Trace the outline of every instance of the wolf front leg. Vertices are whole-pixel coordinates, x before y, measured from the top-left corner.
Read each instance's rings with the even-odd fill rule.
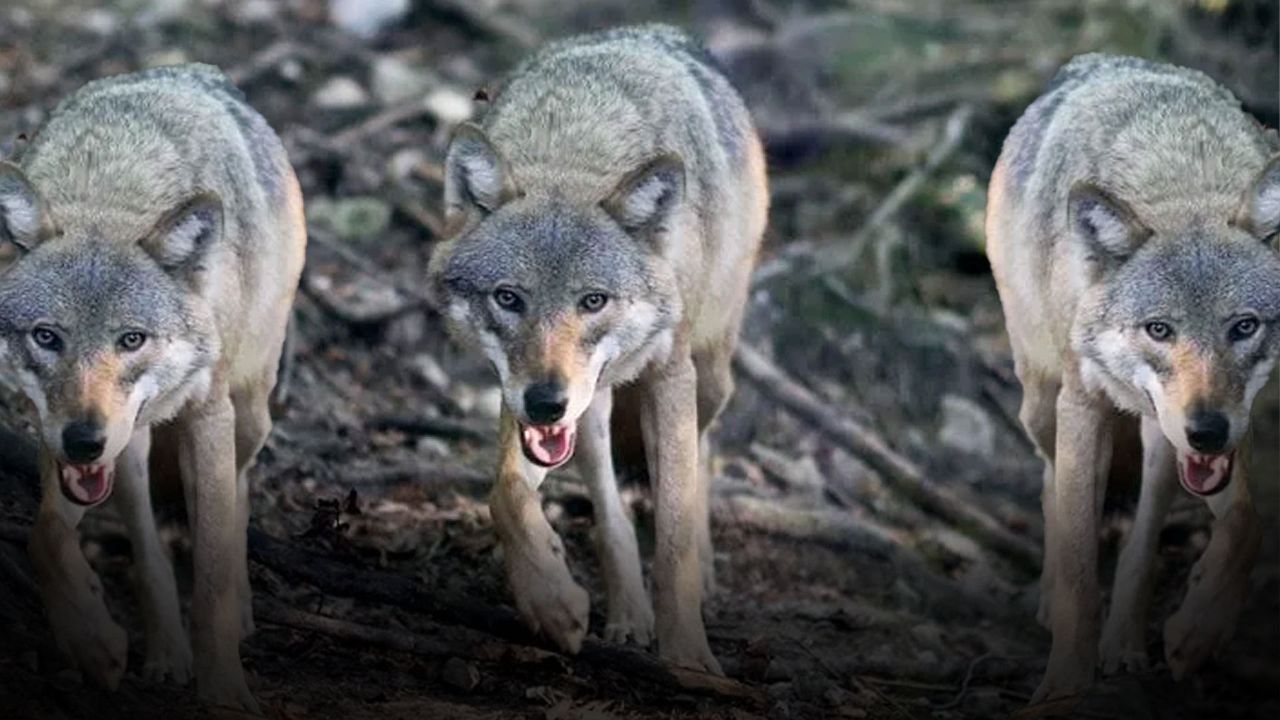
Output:
[[[42,500],[31,536],[29,551],[58,648],[92,681],[111,690],[117,688],[126,666],[127,635],[112,619],[104,603],[102,585],[81,551],[77,527],[85,512],[84,508],[69,501],[62,494],[57,463],[43,450],[41,456]]]
[[[136,430],[129,444],[117,460],[117,485],[114,496],[117,509],[127,526],[135,560],[135,579],[145,625],[147,645],[143,676],[149,680],[160,681],[169,678],[180,684],[186,684],[191,676],[192,654],[187,635],[182,623],[173,566],[159,539],[151,503],[148,464],[151,442],[151,428],[143,427]]]
[[[1156,551],[1163,520],[1177,488],[1174,450],[1154,417],[1144,416],[1141,422],[1143,461],[1141,493],[1134,523],[1121,551],[1116,572],[1111,608],[1104,626],[1100,648],[1103,674],[1146,671],[1149,664],[1146,649],[1146,625],[1156,569]]]
[[[517,421],[504,405],[500,422],[501,457],[497,482],[490,496],[491,516],[501,544],[508,581],[518,611],[533,631],[543,633],[565,652],[579,652],[588,624],[589,598],[585,590],[574,581],[566,564],[563,543],[544,515],[538,490],[547,471],[530,463],[523,455]]]
[[[696,372],[689,354],[677,348],[668,364],[648,373],[641,397],[641,424],[647,456],[650,478],[656,490],[656,546],[654,562],[654,589],[659,656],[674,664],[719,674],[723,673],[708,644],[701,612],[703,579],[700,564],[697,514],[700,508]]]
[[[1046,674],[1033,696],[1032,702],[1078,694],[1093,682],[1098,650],[1099,599],[1097,577],[1098,524],[1097,487],[1101,481],[1099,458],[1109,456],[1111,440],[1111,410],[1104,399],[1094,396],[1083,389],[1078,378],[1067,378],[1057,399],[1053,523],[1055,535],[1051,563],[1056,574],[1050,606],[1053,640]]]
[[[1186,595],[1180,607],[1165,625],[1164,634],[1166,659],[1176,680],[1193,671],[1230,640],[1247,593],[1249,576],[1261,546],[1262,532],[1248,487],[1247,466],[1249,458],[1249,442],[1237,446],[1236,463],[1230,484],[1224,491],[1205,499],[1215,517],[1210,542],[1192,569]]]
[[[608,387],[598,389],[590,406],[578,422],[579,447],[578,462],[584,479],[588,482],[594,507],[597,546],[603,569],[608,606],[605,639],[612,642],[626,643],[629,639],[642,646],[648,645],[653,637],[654,619],[652,605],[643,585],[641,564],[634,527],[621,502],[613,464],[610,423],[613,391]]]
[[[198,695],[202,701],[258,713],[257,705],[246,684],[239,652],[241,634],[240,597],[238,566],[245,559],[236,557],[238,521],[234,409],[225,385],[215,384],[206,403],[186,410],[178,421],[179,463],[187,486],[194,491],[194,583],[192,599],[192,634]]]

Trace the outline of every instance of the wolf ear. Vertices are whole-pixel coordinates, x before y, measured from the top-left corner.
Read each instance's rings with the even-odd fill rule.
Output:
[[[8,162],[0,161],[0,242],[8,240],[24,250],[29,250],[54,233],[53,225],[43,201],[19,167]]]
[[[668,153],[657,157],[625,176],[610,196],[603,201],[602,206],[627,232],[634,234],[647,234],[668,230],[684,195],[685,173],[683,162],[678,156]]]
[[[211,192],[202,192],[179,205],[162,217],[151,232],[141,242],[141,246],[162,268],[171,273],[189,276],[200,270],[210,248],[222,234],[223,220],[223,206],[219,197]]]
[[[462,123],[454,132],[447,154],[445,168],[444,198],[447,218],[451,219],[477,209],[485,213],[493,212],[515,194],[514,186],[508,175],[504,162],[481,128],[473,123]]]
[[[1112,262],[1121,262],[1128,258],[1152,235],[1152,231],[1141,222],[1129,206],[1087,180],[1075,184],[1071,189],[1068,202],[1068,217],[1071,230],[1082,239],[1095,257]]]
[[[1269,240],[1280,231],[1280,154],[1271,159],[1246,191],[1232,224],[1262,240]]]

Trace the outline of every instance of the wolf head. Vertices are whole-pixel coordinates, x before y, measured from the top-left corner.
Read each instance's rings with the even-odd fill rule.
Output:
[[[205,193],[169,210],[151,231],[136,238],[110,238],[72,222],[62,231],[38,192],[16,166],[0,162],[0,242],[13,242],[22,255],[0,275],[0,371],[10,374],[38,411],[43,443],[58,464],[64,496],[81,505],[96,505],[111,495],[115,459],[129,442],[136,426],[167,419],[208,376],[217,341],[208,319],[192,300],[206,253],[221,232],[222,208],[217,198]]]
[[[432,257],[429,288],[456,336],[484,353],[499,375],[505,405],[519,422],[524,453],[535,464],[554,468],[573,456],[576,420],[588,408],[599,384],[610,385],[632,379],[647,363],[668,353],[680,311],[675,270],[666,258],[684,191],[684,168],[679,158],[665,154],[629,171],[614,188],[603,188],[599,200],[583,201],[554,192],[519,189],[502,158],[479,127],[464,124],[456,133],[446,160],[445,205],[453,236]]]
[[[1208,496],[1225,488],[1230,478],[1235,447],[1247,431],[1252,402],[1280,356],[1280,255],[1274,244],[1280,225],[1280,159],[1274,158],[1246,191],[1234,216],[1209,219],[1170,235],[1157,232],[1122,201],[1089,183],[1075,185],[1069,199],[1070,226],[1086,248],[1096,276],[1076,323],[1073,341],[1086,376],[1096,377],[1121,406],[1136,412],[1154,412],[1167,439],[1176,448],[1181,482],[1190,493]]]

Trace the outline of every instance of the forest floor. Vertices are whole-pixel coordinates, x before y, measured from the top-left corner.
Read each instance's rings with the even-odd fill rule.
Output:
[[[487,367],[451,343],[420,290],[427,259],[439,235],[440,163],[449,128],[482,103],[473,96],[543,37],[639,16],[624,3],[602,2],[576,12],[527,0],[478,11],[461,2],[416,2],[407,15],[366,41],[332,26],[316,0],[283,4],[207,0],[180,17],[116,8],[83,13],[78,3],[18,2],[0,9],[0,157],[22,142],[59,98],[90,78],[164,62],[199,60],[223,66],[283,136],[307,195],[311,243],[295,318],[296,352],[273,434],[253,471],[252,574],[258,630],[242,647],[250,686],[270,718],[520,718],[598,720],[641,718],[988,718],[1009,716],[1026,704],[1043,671],[1050,635],[1034,622],[1040,541],[1040,466],[1016,421],[1019,396],[995,290],[981,250],[982,192],[1005,130],[1060,61],[1087,46],[1141,50],[1150,39],[1125,36],[1147,18],[1075,15],[1061,3],[965,3],[974,13],[959,17],[938,2],[916,17],[892,2],[866,2],[867,12],[766,13],[769,3],[663,3],[647,18],[692,23],[739,83],[766,137],[773,169],[773,212],[736,364],[738,389],[715,431],[712,509],[718,591],[704,603],[709,639],[730,680],[718,681],[665,668],[648,652],[603,643],[603,597],[588,495],[572,471],[553,474],[543,487],[546,515],[564,539],[572,573],[592,593],[591,636],[581,656],[567,658],[522,628],[512,607],[486,502],[495,456],[497,389]],[[1207,542],[1210,514],[1189,496],[1178,499],[1160,541],[1160,579],[1149,629],[1152,671],[1103,681],[1073,712],[1091,718],[1262,718],[1280,714],[1280,395],[1273,382],[1259,400],[1252,467],[1266,537],[1236,637],[1222,655],[1190,679],[1175,684],[1162,659],[1161,625],[1180,600],[1190,567]],[[14,430],[0,446],[0,572],[0,711],[5,718],[170,718],[235,716],[197,706],[190,688],[147,684],[132,669],[114,696],[84,685],[58,655],[36,600],[22,547],[36,495],[25,403],[0,380],[0,425]],[[85,553],[103,577],[112,613],[130,631],[130,668],[140,667],[142,638],[124,529],[108,507],[83,524]],[[191,580],[189,541],[174,483],[157,483],[157,509],[184,588]],[[1109,496],[1101,564],[1105,587],[1136,496],[1136,481],[1116,479]],[[624,472],[624,498],[635,517],[645,558],[652,556],[652,501],[642,477]],[[1132,458],[1119,458],[1116,477],[1133,478]],[[750,18],[725,7],[754,7]]]

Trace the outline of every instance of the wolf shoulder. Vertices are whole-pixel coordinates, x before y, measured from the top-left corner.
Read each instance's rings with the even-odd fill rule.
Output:
[[[1178,132],[1186,123],[1212,123],[1223,139],[1223,152],[1241,155],[1240,162],[1258,164],[1276,149],[1274,135],[1269,135],[1243,111],[1239,101],[1230,91],[1200,71],[1135,57],[1093,53],[1076,57],[1061,68],[1040,97],[1030,105],[1011,130],[1002,151],[1007,189],[1015,198],[1045,202],[1061,195],[1061,187],[1085,176],[1125,175],[1127,170],[1139,165],[1137,152],[1153,157],[1163,153],[1171,162],[1192,162],[1198,160],[1178,151]]]
[[[649,152],[657,148],[677,151],[696,159],[714,146],[729,158],[742,157],[755,134],[746,105],[714,58],[693,37],[672,26],[653,24],[616,29],[572,38],[550,44],[517,66],[498,89],[495,101],[484,121],[487,130],[498,137],[533,115],[556,116],[568,124],[545,128],[546,133],[590,143]],[[572,117],[590,120],[609,130],[609,134],[597,136],[575,126]]]
[[[210,65],[193,63],[153,68],[91,81],[58,104],[22,159],[25,166],[36,175],[52,166],[71,163],[75,150],[96,142],[91,149],[110,166],[112,161],[127,162],[126,154],[139,163],[154,161],[153,171],[164,180],[184,184],[219,185],[209,189],[228,190],[250,181],[272,195],[283,192],[292,173],[283,144],[264,118],[247,103],[243,94],[220,69]]]

